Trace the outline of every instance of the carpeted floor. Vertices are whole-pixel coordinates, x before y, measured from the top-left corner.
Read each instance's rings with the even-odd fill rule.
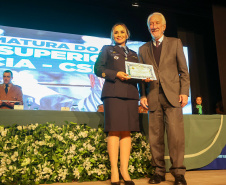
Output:
[[[188,185],[226,185],[226,170],[204,170],[202,171],[187,171],[185,175],[186,180]],[[77,182],[69,183],[55,183],[52,185],[110,185],[110,180],[106,181],[102,181],[88,182],[79,183]],[[166,181],[164,182],[162,182],[158,185],[173,185],[174,183],[174,179],[172,175],[168,173],[166,175]],[[144,178],[142,179],[135,179],[134,181],[136,185],[149,185],[148,182],[148,178]],[[120,185],[124,185],[123,181]]]

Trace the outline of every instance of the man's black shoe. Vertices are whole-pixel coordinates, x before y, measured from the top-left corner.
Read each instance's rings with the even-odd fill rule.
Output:
[[[161,181],[165,181],[165,176],[162,176],[158,174],[154,174],[151,178],[150,177],[149,184],[157,184],[161,182]]]
[[[175,181],[174,185],[187,185],[187,183],[184,177],[184,175],[175,175]]]

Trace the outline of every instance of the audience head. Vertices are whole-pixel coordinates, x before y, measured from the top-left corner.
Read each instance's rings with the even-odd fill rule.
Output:
[[[104,108],[103,104],[101,104],[97,106],[97,112],[104,112]]]
[[[224,109],[222,100],[221,100],[217,102],[216,107],[216,113],[219,114],[224,114]]]
[[[143,105],[139,105],[138,108],[138,113],[148,113],[148,109],[147,109],[143,107],[141,106]]]
[[[198,105],[202,105],[202,97],[201,96],[197,96],[195,100],[197,106]]]

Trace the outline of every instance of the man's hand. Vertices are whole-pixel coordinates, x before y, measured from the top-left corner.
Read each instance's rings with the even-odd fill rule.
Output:
[[[148,109],[148,105],[147,98],[145,97],[140,99],[140,103],[142,106],[143,107],[146,109]]]
[[[186,106],[188,102],[188,96],[186,95],[179,95],[179,101],[181,104],[181,106],[182,108]]]
[[[4,105],[8,105],[6,106],[13,108],[15,103],[10,103],[9,101],[4,103],[6,104]]]
[[[119,71],[116,76],[122,81],[127,80],[132,78],[130,77],[129,76],[129,75],[121,71]]]

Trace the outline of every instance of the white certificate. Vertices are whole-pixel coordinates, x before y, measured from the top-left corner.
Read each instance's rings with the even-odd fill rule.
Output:
[[[126,61],[125,63],[126,73],[132,78],[139,79],[143,79],[150,78],[152,80],[157,80],[156,77],[154,70],[152,65],[143,64],[137,63]]]

